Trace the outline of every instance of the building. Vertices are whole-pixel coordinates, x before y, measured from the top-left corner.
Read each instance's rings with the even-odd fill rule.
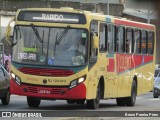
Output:
[[[155,6],[156,3],[149,1],[141,1],[143,2],[138,1],[136,2],[132,0],[126,0],[125,8],[123,12],[123,17],[128,18],[126,19],[130,19],[132,20],[141,22],[154,24],[157,28],[156,30],[158,30],[155,32],[160,33],[160,28],[158,27],[160,23],[159,24],[158,18],[158,14],[157,14],[158,12]],[[159,34],[156,34],[156,44],[157,42],[156,47],[155,45],[157,51],[156,52],[156,63],[159,63],[160,61],[160,45],[159,47],[160,41],[159,42],[160,37]]]

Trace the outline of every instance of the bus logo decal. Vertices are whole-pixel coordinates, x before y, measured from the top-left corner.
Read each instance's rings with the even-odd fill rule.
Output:
[[[44,78],[43,83],[46,84],[47,82],[46,78],[45,80]]]

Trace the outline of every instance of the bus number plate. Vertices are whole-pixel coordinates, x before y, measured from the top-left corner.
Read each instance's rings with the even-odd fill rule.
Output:
[[[50,94],[50,91],[46,90],[39,90],[38,93],[41,94]]]

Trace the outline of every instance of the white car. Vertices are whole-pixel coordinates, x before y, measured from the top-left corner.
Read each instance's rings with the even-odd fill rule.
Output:
[[[154,74],[155,79],[160,71],[160,68],[156,68]]]
[[[0,66],[0,98],[1,100],[3,105],[8,105],[10,101],[10,92],[9,88],[10,86],[9,81],[10,79],[9,74],[4,68],[1,64]]]
[[[160,95],[160,71],[156,77],[155,76],[154,84],[154,88],[152,89],[154,89],[153,93],[153,97],[156,98],[158,98]]]

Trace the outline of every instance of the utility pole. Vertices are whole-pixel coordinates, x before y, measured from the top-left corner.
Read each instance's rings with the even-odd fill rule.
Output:
[[[109,15],[109,0],[107,0],[107,15]]]
[[[150,11],[151,9],[150,2],[148,2],[148,12],[147,17],[148,15],[147,19],[147,23],[150,23],[150,18],[151,14]]]

